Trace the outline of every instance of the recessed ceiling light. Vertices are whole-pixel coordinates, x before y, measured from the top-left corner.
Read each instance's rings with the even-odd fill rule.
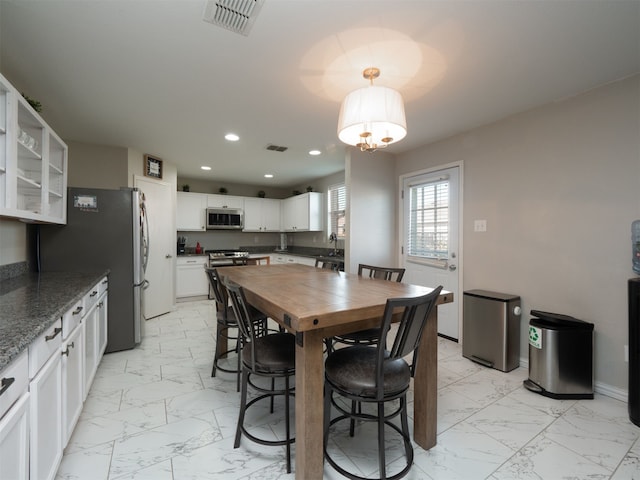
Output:
[[[201,166],[200,168],[203,170],[209,171],[210,169],[211,171],[211,167],[209,166]]]
[[[239,136],[233,133],[229,133],[225,135],[225,139],[229,141],[233,141],[234,142],[239,140]]]
[[[273,174],[265,174],[264,177],[267,178],[273,178]]]
[[[321,154],[321,151],[319,150],[311,150],[310,152],[309,150],[309,155],[316,156]]]

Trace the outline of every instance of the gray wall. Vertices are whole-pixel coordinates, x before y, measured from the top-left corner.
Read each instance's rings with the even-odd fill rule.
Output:
[[[68,187],[111,188],[117,188],[128,185],[128,149],[123,147],[112,147],[81,143],[72,141],[67,143],[69,148],[68,155]]]
[[[347,241],[345,267],[346,271],[357,272],[358,263],[393,266],[396,262],[397,244],[395,224],[397,189],[397,177],[394,173],[395,164],[393,156],[382,151],[367,153],[351,148],[347,158],[346,177],[348,202],[347,221]]]
[[[595,379],[602,389],[612,389],[612,394],[623,397],[627,388],[627,364],[624,360],[624,346],[628,344],[626,280],[632,276],[631,263],[630,224],[640,217],[640,76],[635,76],[421,148],[397,157],[396,176],[434,166],[460,161],[464,162],[463,290],[480,288],[521,295],[523,302],[521,357],[528,358],[527,329],[531,308],[566,314],[595,324]],[[486,233],[474,233],[474,219],[487,219]]]

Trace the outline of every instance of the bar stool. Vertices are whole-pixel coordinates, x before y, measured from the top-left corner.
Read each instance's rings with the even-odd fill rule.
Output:
[[[242,287],[225,281],[223,282],[231,299],[241,333],[244,340],[241,351],[242,363],[242,378],[241,401],[235,439],[233,447],[238,449],[242,435],[254,442],[265,445],[286,447],[286,457],[287,473],[291,473],[291,444],[296,440],[291,437],[290,412],[290,398],[295,390],[290,385],[290,381],[295,372],[295,336],[291,334],[282,332],[270,333],[264,330],[255,328],[256,324],[250,320],[250,307],[246,300]],[[244,420],[247,409],[256,403],[264,399],[269,399],[271,403],[271,410],[273,414],[273,399],[277,396],[284,396],[285,404],[285,422],[286,434],[284,440],[267,440],[251,434],[244,425]],[[270,379],[270,388],[260,386],[251,380],[253,375]],[[247,392],[249,384],[259,395],[247,402]],[[275,380],[279,378],[284,379],[284,389],[275,389]]]
[[[413,462],[413,449],[408,426],[406,396],[411,381],[411,368],[403,357],[417,351],[423,330],[430,313],[436,303],[443,286],[439,286],[430,293],[419,297],[388,299],[382,320],[381,335],[376,346],[356,345],[336,350],[328,355],[325,364],[324,433],[324,458],[341,474],[351,479],[358,480],[365,479],[341,467],[330,454],[327,447],[331,426],[346,419],[350,421],[349,436],[355,437],[355,420],[376,422],[378,429],[379,478],[395,480],[402,478],[408,473]],[[385,425],[399,433],[404,443],[406,465],[397,473],[387,477],[385,455]],[[398,331],[389,351],[385,347],[394,313],[402,308]],[[356,404],[376,404],[377,414],[356,411]],[[385,412],[385,404],[399,399],[398,407]],[[336,400],[335,395],[351,401],[350,409],[341,401]],[[332,405],[340,415],[331,420]],[[400,415],[400,427],[390,421]],[[349,453],[342,444],[341,455]]]
[[[216,377],[216,369],[228,373],[236,373],[237,391],[240,391],[240,375],[241,371],[240,362],[240,350],[242,339],[238,331],[235,337],[229,333],[233,329],[238,329],[238,325],[235,313],[230,307],[227,291],[220,283],[217,269],[205,267],[206,272],[215,297],[217,325],[216,334],[216,345],[211,376]],[[253,322],[259,324],[265,331],[267,327],[267,316],[251,306],[249,310]],[[237,364],[235,369],[224,367],[219,364],[219,360],[225,357],[232,352],[238,353]],[[234,348],[228,348],[228,340],[236,341]]]
[[[326,347],[329,353],[334,350],[335,343],[339,343],[347,345],[373,345],[377,343],[380,335],[380,328],[371,328],[355,332],[335,336],[325,341]],[[401,282],[405,272],[405,268],[396,268],[375,266],[364,264],[359,264],[358,271],[358,275],[381,279],[391,281]]]

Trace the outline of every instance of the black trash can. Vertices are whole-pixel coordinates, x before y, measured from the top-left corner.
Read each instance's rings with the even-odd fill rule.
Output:
[[[593,324],[565,315],[532,310],[531,315],[537,318],[531,318],[529,326],[529,379],[524,381],[524,386],[531,391],[556,399],[593,399]]]

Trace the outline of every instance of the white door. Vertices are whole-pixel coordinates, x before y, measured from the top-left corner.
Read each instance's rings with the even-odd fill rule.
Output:
[[[461,315],[460,276],[461,258],[459,244],[460,219],[459,208],[461,204],[460,166],[455,166],[450,168],[402,177],[403,204],[402,213],[402,255],[401,262],[406,270],[403,282],[431,287],[443,285],[444,289],[453,292],[455,302],[438,307],[438,333],[452,339],[459,340]]]
[[[149,284],[143,292],[143,315],[146,320],[170,312],[173,305],[174,291],[174,256],[176,249],[176,241],[175,218],[172,202],[172,188],[169,183],[157,181],[135,175],[134,184],[145,196],[145,203],[148,221],[149,255],[145,277]]]

